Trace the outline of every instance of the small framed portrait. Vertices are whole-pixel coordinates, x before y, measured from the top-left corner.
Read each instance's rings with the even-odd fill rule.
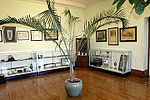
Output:
[[[17,42],[16,28],[17,27],[13,27],[5,26],[7,27],[3,27],[3,34],[4,38],[3,38],[5,43],[8,42],[6,43]]]
[[[96,33],[96,42],[106,42],[107,40],[107,33],[106,29],[104,30],[97,30]]]
[[[136,42],[137,40],[137,26],[133,26],[135,27],[128,27],[123,30],[123,28],[120,28],[120,42]]]
[[[51,30],[47,29],[46,32],[49,34],[44,34],[44,39],[45,41],[52,40],[58,40],[58,31],[57,30],[53,31],[55,30]]]
[[[31,30],[31,41],[42,41],[43,39],[43,33],[39,31],[35,30]]]
[[[0,42],[2,42],[2,30],[0,30]]]
[[[64,66],[68,66],[69,64],[69,60],[66,58],[61,58],[61,65]]]
[[[118,27],[113,27],[115,28],[109,28],[108,31],[108,45],[118,45],[119,44],[118,37]]]
[[[97,50],[99,51],[95,51],[95,55],[98,56],[100,55],[101,51]]]
[[[29,40],[29,32],[27,31],[17,31],[18,40]]]

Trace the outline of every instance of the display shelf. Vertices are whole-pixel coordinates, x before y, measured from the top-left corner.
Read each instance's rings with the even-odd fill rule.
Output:
[[[5,77],[11,79],[11,77],[20,77],[32,74],[37,74],[38,76],[38,73],[45,71],[56,70],[58,69],[69,68],[65,66],[61,66],[62,62],[62,58],[63,59],[68,55],[64,55],[62,54],[58,51],[46,50],[48,51],[39,51],[23,52],[6,53],[0,53],[0,74],[4,74]],[[49,68],[45,68],[45,65],[49,65]]]
[[[43,70],[40,71],[45,71],[57,69],[65,68],[69,68],[69,66],[55,66],[57,67],[46,68]]]
[[[107,68],[103,66],[94,66],[92,65],[90,66],[98,69],[101,69],[109,71],[118,73],[123,74],[129,73],[129,71],[123,72],[116,69],[108,68],[110,67]]]
[[[26,72],[14,74],[4,76],[7,77],[5,78],[15,76],[28,74],[37,73],[37,71],[33,71],[31,72]]]
[[[91,49],[89,53],[90,53],[89,56],[89,66],[91,66],[91,67],[104,70],[117,73],[121,74],[125,74],[131,72],[131,64],[132,60],[131,62],[132,53],[131,51],[121,50],[112,50],[96,49]]]

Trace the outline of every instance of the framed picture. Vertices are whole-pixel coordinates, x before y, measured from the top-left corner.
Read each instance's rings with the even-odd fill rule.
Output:
[[[7,27],[3,27],[3,30],[4,42],[8,42],[9,43],[13,42],[17,42],[16,28],[17,27],[11,27],[7,26],[9,27],[5,26]]]
[[[118,37],[118,27],[113,27],[115,28],[108,28],[108,45],[118,45],[119,44]]]
[[[68,66],[69,64],[69,62],[67,58],[61,58],[61,65],[64,66]]]
[[[18,40],[29,40],[29,32],[27,31],[17,31]]]
[[[120,42],[136,42],[137,40],[137,27],[136,26],[134,27],[128,27],[123,30],[123,28],[120,28]]]
[[[0,42],[2,42],[2,30],[0,30]]]
[[[96,33],[96,42],[106,42],[107,40],[107,31],[105,30],[97,30]]]
[[[31,41],[42,41],[43,39],[43,33],[39,31],[35,30],[31,30]]]
[[[98,56],[100,55],[101,51],[95,51],[95,55]]]
[[[44,34],[44,39],[45,41],[52,40],[58,40],[58,31],[55,31],[49,30],[48,29],[46,30],[48,34]]]

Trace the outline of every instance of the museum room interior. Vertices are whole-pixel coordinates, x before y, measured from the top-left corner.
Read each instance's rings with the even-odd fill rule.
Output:
[[[0,100],[150,100],[150,70],[149,66],[150,44],[150,11],[149,0],[1,0],[0,7],[0,86]]]

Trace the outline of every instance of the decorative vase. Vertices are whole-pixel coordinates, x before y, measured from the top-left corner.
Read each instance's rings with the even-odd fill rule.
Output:
[[[65,88],[68,95],[72,97],[76,97],[79,96],[82,89],[82,80],[77,78],[74,79],[76,80],[72,82],[71,80],[70,82],[70,79],[65,80]]]

